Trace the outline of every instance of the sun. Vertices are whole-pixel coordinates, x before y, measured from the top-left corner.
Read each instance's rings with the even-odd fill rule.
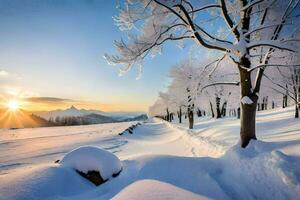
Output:
[[[8,102],[7,105],[8,109],[12,111],[17,111],[20,107],[20,103],[19,102],[15,100],[12,100]]]

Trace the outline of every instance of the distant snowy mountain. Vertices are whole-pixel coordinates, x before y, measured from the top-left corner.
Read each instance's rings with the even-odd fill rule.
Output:
[[[56,117],[80,117],[92,114],[95,114],[104,116],[108,116],[108,114],[104,112],[96,110],[95,110],[77,109],[75,106],[71,106],[70,108],[64,110],[60,109],[52,111],[46,111],[34,112],[34,114],[48,120],[49,120],[51,117],[54,121]]]
[[[51,120],[52,122],[56,122],[61,125],[80,125],[89,124],[110,123],[114,122],[133,121],[138,121],[147,119],[147,117],[144,113],[140,112],[113,112],[109,113],[101,111],[95,110],[77,109],[74,105],[69,108],[64,110],[61,109],[52,111],[46,111],[34,112],[35,115],[40,117],[46,120]],[[63,119],[65,118],[70,118],[68,119]]]

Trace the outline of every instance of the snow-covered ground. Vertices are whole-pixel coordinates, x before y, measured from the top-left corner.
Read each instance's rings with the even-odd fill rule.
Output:
[[[259,112],[257,119],[257,134],[259,141],[252,141],[247,149],[241,149],[238,144],[239,134],[239,120],[229,118],[220,120],[205,118],[197,119],[193,131],[188,131],[186,124],[169,123],[156,119],[151,119],[135,129],[132,135],[127,133],[121,136],[117,134],[136,122],[117,123],[86,126],[61,127],[11,130],[0,130],[0,200],[25,199],[140,199],[187,199],[296,199],[300,197],[300,125],[299,120],[293,118],[293,108],[269,111]],[[97,187],[80,176],[73,170],[53,162],[60,159],[69,151],[83,145],[92,145],[110,151],[119,157],[122,162],[122,172],[115,178],[111,178],[103,184]]]

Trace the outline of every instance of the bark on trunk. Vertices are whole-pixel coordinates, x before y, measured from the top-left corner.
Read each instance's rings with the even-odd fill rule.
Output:
[[[256,132],[255,134],[256,126],[256,116],[257,102],[258,98],[257,95],[253,94],[252,93],[251,79],[251,75],[248,71],[244,69],[240,69],[241,90],[241,98],[247,97],[251,99],[253,103],[241,103],[240,129],[241,145],[244,148],[248,145],[251,139],[256,139]]]

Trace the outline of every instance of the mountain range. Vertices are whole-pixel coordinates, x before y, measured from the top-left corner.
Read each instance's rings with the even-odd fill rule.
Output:
[[[130,121],[138,121],[147,119],[147,115],[139,112],[114,112],[110,113],[97,110],[77,109],[74,105],[69,108],[64,110],[60,109],[51,111],[45,111],[33,112],[22,110],[18,110],[14,112],[9,111],[4,109],[0,110],[0,128],[29,128],[51,126],[58,126],[81,125],[95,124],[108,123]]]
[[[36,115],[48,121],[58,123],[56,124],[63,125],[78,125],[93,124],[108,123],[128,121],[136,121],[143,120],[147,119],[147,115],[143,113],[139,112],[105,112],[97,110],[95,110],[77,109],[75,106],[71,106],[71,107],[64,110],[61,109],[57,110],[50,111],[34,112],[34,115]]]
[[[90,110],[84,109],[78,109],[74,106],[69,107],[71,108],[64,109],[66,110],[61,109],[50,111],[42,111],[34,112],[33,114],[43,118],[47,120],[55,120],[58,116],[59,118],[68,117],[81,117],[91,115],[96,115],[113,119],[115,121],[127,121],[127,120],[135,118],[141,115],[145,116],[145,113],[141,112],[103,112],[103,111],[88,109]]]
[[[110,116],[106,113],[101,111],[95,110],[78,109],[74,106],[72,106],[69,108],[64,110],[60,109],[51,111],[44,111],[34,112],[34,114],[43,118],[47,120],[50,120],[52,117],[52,120],[55,120],[55,118],[60,117],[60,118],[65,117],[80,117],[92,114],[95,114],[109,117]]]

